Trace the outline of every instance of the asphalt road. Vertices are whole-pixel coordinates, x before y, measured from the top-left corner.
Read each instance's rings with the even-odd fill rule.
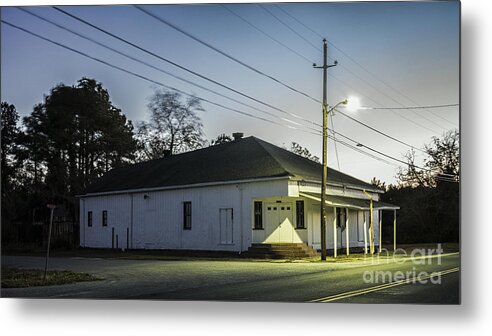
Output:
[[[153,261],[86,258],[51,258],[50,269],[67,269],[79,272],[87,272],[105,279],[101,281],[65,285],[1,290],[1,297],[129,299],[164,300],[198,300],[295,302],[324,301],[333,302],[459,304],[459,255],[442,256],[439,263],[437,258],[421,259],[407,259],[403,261],[369,259],[362,261],[340,263],[302,262],[202,261]],[[40,257],[3,256],[2,265],[23,268],[44,268],[44,259]],[[440,277],[435,273],[425,284],[413,281],[417,275],[424,279],[424,275],[446,270]],[[390,287],[385,287],[388,282],[394,282]],[[398,271],[404,272],[396,278]]]

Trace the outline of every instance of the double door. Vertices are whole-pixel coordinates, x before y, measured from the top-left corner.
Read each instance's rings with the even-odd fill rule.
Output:
[[[293,242],[294,235],[293,218],[294,209],[291,203],[267,203],[265,206],[265,216],[266,224],[265,222],[266,237],[265,242],[270,243],[289,243]]]

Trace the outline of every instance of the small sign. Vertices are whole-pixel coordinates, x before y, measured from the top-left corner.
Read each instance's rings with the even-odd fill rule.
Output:
[[[50,209],[55,209],[57,206],[54,204],[47,204],[47,207]]]

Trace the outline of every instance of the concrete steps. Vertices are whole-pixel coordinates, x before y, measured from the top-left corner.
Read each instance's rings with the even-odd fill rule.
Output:
[[[253,244],[248,250],[245,256],[249,258],[262,259],[296,259],[311,258],[318,257],[319,255],[316,250],[304,243],[268,243],[264,244]]]

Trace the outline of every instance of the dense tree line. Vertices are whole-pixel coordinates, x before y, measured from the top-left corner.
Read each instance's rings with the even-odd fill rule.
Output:
[[[24,117],[19,125],[19,116],[14,106],[3,101],[2,106],[2,231],[2,241],[19,239],[40,241],[39,232],[21,232],[24,237],[12,237],[19,234],[19,228],[29,228],[32,223],[45,220],[47,212],[46,203],[53,203],[63,206],[66,219],[77,222],[78,210],[78,202],[75,196],[81,193],[88,184],[109,170],[134,160],[136,145],[132,124],[119,109],[112,104],[107,90],[94,79],[82,78],[73,87],[62,84],[53,87],[42,103],[36,105],[30,115]]]
[[[47,203],[59,204],[66,221],[78,222],[78,196],[93,181],[111,169],[134,162],[158,158],[202,147],[208,142],[203,139],[202,124],[197,112],[203,110],[198,99],[193,97],[185,101],[179,94],[165,91],[156,91],[149,100],[148,106],[151,116],[149,121],[140,123],[135,131],[132,122],[126,118],[125,114],[111,102],[109,92],[95,79],[82,78],[73,86],[61,84],[53,87],[43,101],[35,106],[30,114],[21,120],[15,106],[3,101],[1,105],[1,160],[2,242],[9,242],[18,240],[40,242],[42,230],[33,226],[37,222],[45,223],[48,216]]]
[[[387,191],[382,196],[381,200],[401,206],[397,216],[397,231],[398,241],[402,243],[451,242],[459,242],[460,204],[459,205],[460,193],[459,181],[460,171],[460,160],[459,133],[456,129],[445,134],[440,138],[434,137],[431,143],[423,148],[426,155],[423,167],[417,166],[415,162],[415,152],[409,152],[406,156],[408,165],[397,172],[398,184],[387,186],[374,178],[372,183]],[[392,214],[386,213],[382,220],[388,224],[383,235],[387,237],[392,237]]]
[[[91,183],[106,172],[123,165],[185,152],[209,145],[218,145],[233,140],[223,133],[210,141],[205,140],[202,122],[197,112],[204,111],[198,98],[183,99],[178,93],[157,90],[150,98],[148,108],[150,115],[149,121],[139,123],[135,129],[124,113],[111,102],[109,92],[95,79],[83,78],[71,86],[61,84],[54,87],[41,103],[37,104],[29,115],[21,119],[15,107],[7,102],[1,102],[1,211],[2,241],[7,243],[16,240],[42,242],[41,232],[32,225],[37,222],[45,223],[48,216],[47,202],[62,205],[68,221],[78,222],[78,196]],[[433,140],[424,150],[427,156],[422,170],[415,163],[415,152],[409,152],[406,156],[409,166],[397,172],[398,184],[387,186],[374,178],[373,183],[386,191],[381,200],[400,205],[401,209],[398,213],[398,236],[400,242],[436,242],[457,241],[459,237],[459,182],[459,132],[453,131]],[[319,158],[297,143],[292,141],[290,151],[317,162]]]

